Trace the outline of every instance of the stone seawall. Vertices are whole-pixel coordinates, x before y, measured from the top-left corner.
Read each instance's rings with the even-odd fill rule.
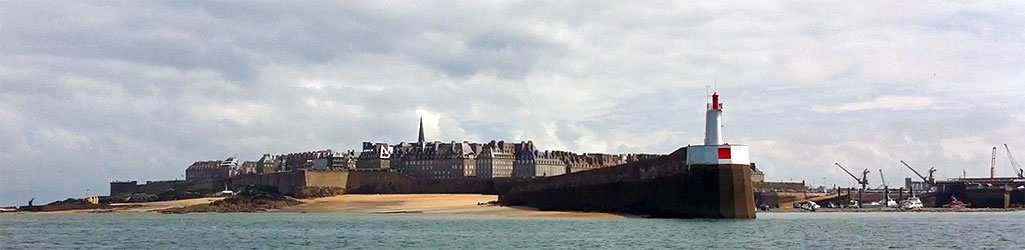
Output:
[[[515,206],[529,206],[544,210],[583,211],[594,211],[635,214],[656,217],[689,218],[755,218],[750,167],[743,165],[700,165],[686,166],[686,148],[681,148],[670,155],[611,167],[552,177],[536,179],[513,185],[508,192],[499,193],[499,202],[504,205]]]
[[[340,170],[303,170],[296,171],[246,175],[234,177],[228,180],[231,189],[236,190],[248,185],[264,185],[277,187],[279,192],[287,194],[294,194],[299,188],[308,187],[338,187],[343,188],[345,193],[360,194],[497,194],[509,188],[516,180],[512,178],[479,179],[475,178],[431,180],[415,179],[394,171],[362,171]]]

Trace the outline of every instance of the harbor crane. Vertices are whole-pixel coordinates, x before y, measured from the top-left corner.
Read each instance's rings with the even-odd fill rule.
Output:
[[[1014,170],[1018,172],[1017,173],[1018,178],[1025,178],[1025,169],[1021,169],[1023,168],[1021,167],[1013,156],[1007,144],[1005,143],[1004,145],[1011,165]]]
[[[935,184],[934,173],[937,170],[934,168],[930,168],[928,171],[928,177],[923,176],[908,164],[902,160],[900,162],[904,165],[914,173],[926,183],[931,186]]]
[[[990,175],[991,173],[990,178],[993,179],[995,178],[996,158],[997,154],[997,148],[993,146],[992,151],[991,164]]]
[[[882,184],[883,185],[879,187],[881,188],[886,188],[887,186],[886,181],[885,183],[885,178],[881,169],[878,169],[878,173],[879,172]]]
[[[862,177],[860,178],[857,177],[847,170],[841,165],[839,163],[835,163],[835,165],[842,169],[844,171],[854,179],[858,182],[857,183],[861,185],[861,189],[864,191],[869,183],[867,178],[867,174],[870,172],[867,168],[862,173]]]

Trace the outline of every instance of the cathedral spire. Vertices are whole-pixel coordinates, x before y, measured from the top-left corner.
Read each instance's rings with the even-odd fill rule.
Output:
[[[422,144],[423,143],[425,142],[425,138],[423,126],[423,120],[421,116],[420,118],[419,131],[418,142]]]

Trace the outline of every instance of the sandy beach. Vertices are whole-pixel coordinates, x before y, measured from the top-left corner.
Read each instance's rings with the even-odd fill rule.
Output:
[[[165,209],[189,206],[204,204],[223,199],[222,197],[217,197],[215,198],[201,198],[167,201],[154,202],[132,203],[113,203],[110,208],[94,209],[67,210],[57,211],[35,212],[16,212],[19,213],[48,214],[61,214],[84,213],[137,213],[158,212]]]
[[[305,204],[289,207],[269,212],[333,213],[378,214],[412,213],[421,214],[449,214],[515,217],[558,218],[622,218],[626,216],[609,213],[581,212],[541,211],[527,207],[507,207],[485,204],[497,200],[497,195],[459,194],[403,194],[381,195],[365,195],[351,194],[304,200]],[[182,200],[138,203],[125,203],[113,204],[111,209],[96,209],[43,212],[36,212],[46,214],[95,213],[154,213],[166,209],[205,204],[224,198],[198,198]]]
[[[122,212],[126,213],[141,212],[158,212],[161,210],[178,207],[192,206],[193,205],[207,204],[211,202],[223,199],[221,196],[216,198],[200,198],[180,200],[155,202],[135,203],[119,203],[111,204],[113,208],[111,212]]]
[[[527,207],[506,207],[494,205],[479,205],[498,200],[496,195],[460,194],[394,194],[390,195],[345,195],[304,200],[306,204],[286,208],[279,211],[286,212],[381,214],[392,213],[452,214],[484,215],[514,217],[580,218],[621,218],[625,216],[608,213],[582,212],[540,211]]]

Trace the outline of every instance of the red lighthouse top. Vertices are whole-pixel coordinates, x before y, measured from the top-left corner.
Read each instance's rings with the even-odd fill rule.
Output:
[[[723,104],[719,103],[719,94],[718,96],[717,92],[713,92],[712,97],[712,102],[709,106],[709,109],[712,110],[720,110],[722,109],[722,105]]]

